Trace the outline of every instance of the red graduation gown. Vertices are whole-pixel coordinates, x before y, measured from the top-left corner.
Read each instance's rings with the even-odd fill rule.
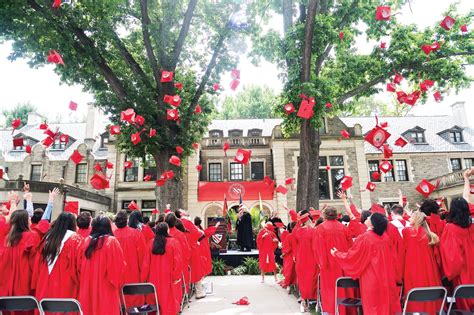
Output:
[[[394,269],[394,256],[391,251],[390,240],[389,236],[384,233],[381,237],[372,231],[368,231],[357,238],[348,252],[336,252],[335,256],[337,261],[347,275],[355,279],[359,278],[360,284],[360,288],[364,314],[390,315],[401,311],[399,296]]]
[[[125,226],[125,227],[115,229],[114,235],[119,242],[122,249],[126,264],[126,271],[122,277],[122,285],[128,283],[138,283],[140,279],[140,271],[146,248],[146,242],[142,233],[138,230]],[[143,297],[138,295],[136,296],[132,296],[126,297],[127,307],[143,305]]]
[[[403,274],[402,267],[403,245],[403,241],[399,231],[397,227],[390,223],[388,223],[386,234],[390,237],[391,243],[391,247],[392,251],[395,255],[395,259],[394,264],[395,262],[396,278],[398,283],[401,283]]]
[[[191,258],[190,262],[191,272],[191,283],[195,283],[201,280],[203,276],[202,273],[202,265],[200,252],[198,243],[200,238],[203,234],[194,224],[194,223],[189,220],[183,217],[181,220],[188,233],[185,233],[188,240],[189,245],[191,249]]]
[[[177,240],[180,246],[181,258],[181,264],[180,268],[182,276],[184,276],[186,283],[186,287],[189,287],[189,283],[190,279],[189,274],[189,266],[191,254],[191,250],[188,243],[185,233],[180,231],[175,227],[171,227],[173,228],[169,228],[169,235],[173,238]],[[182,298],[183,292],[183,288],[182,290],[183,283],[176,284],[177,289],[178,287],[176,298],[180,304]]]
[[[296,284],[295,260],[296,245],[293,234],[286,231],[284,231],[281,236],[282,242],[283,265],[284,285],[285,287]]]
[[[319,271],[318,268],[316,258],[313,252],[313,244],[312,246],[313,238],[314,228],[308,227],[297,227],[293,230],[294,238],[296,242],[296,263],[295,268],[297,277],[297,281],[301,296],[302,299],[317,299],[317,276]]]
[[[86,229],[84,229],[78,228],[77,233],[78,234],[84,238],[85,240],[90,235],[92,228],[90,227]]]
[[[40,220],[38,224],[31,224],[30,228],[32,232],[36,232],[41,240],[48,231],[50,227],[50,224],[48,220]]]
[[[353,239],[366,232],[367,232],[367,226],[364,224],[359,221],[361,220],[356,218],[357,219],[350,220],[349,224],[348,225],[348,232],[351,237]]]
[[[119,293],[123,275],[127,272],[123,253],[119,243],[115,237],[111,236],[103,236],[103,242],[101,247],[99,242],[99,245],[89,260],[82,256],[80,274],[80,281],[79,298],[83,311],[84,315],[94,315],[99,314],[116,315],[120,314],[120,304]],[[89,237],[84,244],[83,249],[83,255],[91,239]]]
[[[276,272],[275,256],[274,252],[278,246],[278,242],[275,232],[271,231],[264,227],[259,233],[256,240],[257,246],[258,251],[259,249],[259,266],[262,272],[266,273],[269,272]]]
[[[143,224],[141,228],[141,231],[144,237],[146,242],[148,242],[150,240],[154,239],[155,235],[155,234],[151,228],[148,226],[149,225]]]
[[[153,240],[149,241],[143,262],[141,277],[142,282],[152,282],[156,288],[159,305],[159,309],[160,315],[174,315],[178,314],[180,308],[179,287],[173,283],[181,279],[181,254],[179,241],[169,236],[166,243],[165,252],[163,255],[156,255],[152,254]],[[147,298],[147,299],[148,304],[153,302]]]
[[[207,276],[208,275],[212,272],[212,260],[210,247],[209,242],[209,238],[216,233],[218,227],[212,226],[204,230],[203,232],[205,236],[205,238],[200,241],[199,248],[200,253],[201,257],[201,273],[203,277]]]
[[[426,217],[426,219],[431,231],[435,233],[439,238],[441,240],[444,229],[446,225],[446,221],[442,220],[441,219],[439,215],[435,214],[432,213],[431,215]],[[441,256],[440,247],[441,246],[437,245],[433,247],[435,258],[439,267],[439,271],[441,276],[443,277],[444,275]]]
[[[334,247],[343,252],[347,252],[352,244],[352,239],[344,225],[335,220],[330,220],[324,222],[316,227],[313,242],[313,248],[320,270],[320,286],[323,311],[333,315],[335,311],[335,283],[336,279],[345,275],[342,269],[337,262],[334,256],[331,255],[330,251]],[[344,289],[339,289],[338,294],[341,297],[348,296]],[[341,315],[343,311],[341,307]]]
[[[48,271],[48,265],[43,259],[41,252],[44,246],[44,242],[40,247],[36,256],[35,266],[32,281],[32,286],[37,289],[35,295],[38,301],[44,298],[78,298],[79,284],[79,273],[82,256],[81,251],[83,244],[83,239],[79,234],[74,234],[68,238],[63,247],[51,272]]]
[[[474,284],[474,225],[472,225],[468,228],[462,228],[459,226],[451,223],[447,223],[440,242],[440,249],[444,272],[448,279],[453,281],[454,286],[465,284]],[[474,310],[474,299],[459,299],[457,302],[457,309]]]
[[[403,264],[403,275],[404,283],[403,287],[405,296],[412,288],[419,287],[437,286],[441,285],[441,278],[439,272],[439,267],[436,262],[434,254],[433,247],[429,245],[429,240],[427,236],[426,231],[422,228],[415,229],[414,227],[409,227],[402,230],[403,236],[403,250],[402,254]],[[440,307],[440,303],[432,303],[410,302],[407,309],[408,312],[426,312],[430,314],[435,314]]]

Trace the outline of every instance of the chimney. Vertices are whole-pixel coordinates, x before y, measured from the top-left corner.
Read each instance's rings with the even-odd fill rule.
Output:
[[[99,114],[97,110],[94,105],[95,104],[91,102],[87,104],[86,126],[84,141],[87,146],[91,149],[95,143],[96,139],[96,127],[98,124]]]
[[[460,127],[464,127],[468,126],[467,117],[466,111],[465,110],[464,101],[460,102],[455,102],[455,103],[451,105],[452,113],[453,118],[456,125]]]
[[[32,126],[41,124],[44,117],[35,112],[30,112],[28,113],[27,124],[28,126]]]

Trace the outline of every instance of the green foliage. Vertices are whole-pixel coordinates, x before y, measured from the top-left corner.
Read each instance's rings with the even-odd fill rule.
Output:
[[[233,229],[235,229],[237,220],[238,218],[237,212],[232,209],[228,209],[227,213],[227,217],[230,219]]]
[[[212,275],[222,276],[225,275],[225,261],[221,259],[213,259],[212,262]]]
[[[270,88],[266,86],[246,85],[243,89],[234,96],[226,97],[222,106],[222,108],[217,118],[222,119],[256,119],[273,118],[275,117],[272,111],[272,107],[276,98],[275,92]]]
[[[344,116],[348,117],[353,116],[371,116],[375,114],[382,116],[393,116],[398,117],[405,116],[412,107],[410,106],[397,106],[395,97],[391,102],[386,102],[376,99],[372,96],[368,97],[362,97],[348,101],[342,112],[341,111],[341,116]]]
[[[12,109],[10,110],[3,110],[2,113],[5,116],[6,120],[6,126],[11,126],[11,123],[13,119],[21,118],[21,123],[20,128],[27,124],[28,113],[36,111],[36,107],[27,101],[26,103],[18,104]]]
[[[258,207],[254,207],[249,210],[250,216],[251,214],[252,226],[253,230],[257,232],[262,228],[262,224],[265,220],[265,217],[263,216],[262,215],[259,208]]]
[[[241,265],[245,266],[246,270],[246,273],[249,275],[256,275],[260,274],[260,271],[258,259],[250,257],[245,257],[243,260],[243,264]]]
[[[237,267],[232,270],[232,275],[243,275],[247,274],[247,267],[245,265],[241,265]]]

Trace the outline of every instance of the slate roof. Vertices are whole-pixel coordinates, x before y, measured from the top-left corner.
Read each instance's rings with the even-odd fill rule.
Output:
[[[262,129],[262,136],[267,137],[271,136],[274,127],[281,124],[283,120],[281,119],[236,119],[232,120],[213,120],[208,127],[208,131],[215,130],[222,130],[224,138],[229,136],[228,132],[229,130],[238,129],[243,130],[243,136],[247,136],[248,130],[255,129]],[[209,137],[209,133],[205,133],[204,137]]]

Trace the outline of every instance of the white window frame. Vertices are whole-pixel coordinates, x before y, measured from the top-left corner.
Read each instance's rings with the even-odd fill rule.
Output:
[[[228,163],[228,175],[229,181],[234,182],[241,181],[245,181],[245,166],[244,164],[235,162],[231,160],[229,160]],[[231,179],[231,164],[240,164],[242,167],[242,179],[240,180],[235,180]]]

